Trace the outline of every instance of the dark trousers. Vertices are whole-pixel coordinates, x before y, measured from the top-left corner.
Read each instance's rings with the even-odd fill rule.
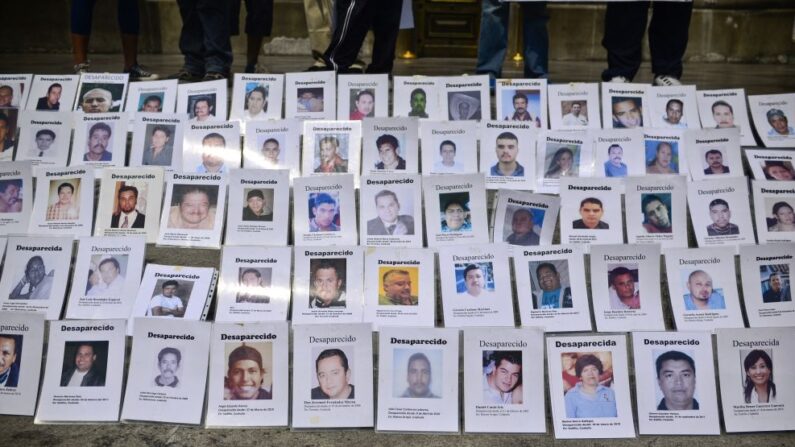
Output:
[[[244,30],[247,35],[258,36],[269,36],[272,30],[273,14],[273,0],[245,0],[246,8],[246,13],[245,26]],[[230,15],[231,35],[235,36],[240,34],[239,19],[241,4],[242,0],[231,0],[231,11]]]
[[[70,13],[71,33],[80,35],[89,36],[91,32],[93,16],[93,10],[97,0],[73,0]],[[131,34],[135,35],[139,34],[139,12],[137,0],[117,0],[117,19],[121,34]]]
[[[230,39],[230,22],[229,18],[230,6],[229,1],[215,0],[177,0],[183,23],[179,42],[180,50],[184,56],[184,69],[192,74],[201,75],[207,72],[229,73],[233,57]]]
[[[646,28],[650,3],[645,2],[611,2],[607,4],[605,19],[605,30],[602,44],[608,53],[608,67],[602,74],[602,80],[607,81],[616,76],[623,76],[631,80],[635,77],[640,66],[642,54],[641,42]],[[653,73],[657,75],[667,75],[682,78],[682,61],[688,42],[688,33],[693,4],[692,2],[672,2],[663,1],[654,3],[651,22],[648,31]]]
[[[338,71],[345,71],[354,63],[368,31],[372,27],[374,34],[374,43],[371,63],[367,69],[367,73],[390,73],[393,66],[401,13],[402,0],[336,0],[335,5],[335,11],[336,23],[328,49],[324,52],[324,60],[329,67]]]

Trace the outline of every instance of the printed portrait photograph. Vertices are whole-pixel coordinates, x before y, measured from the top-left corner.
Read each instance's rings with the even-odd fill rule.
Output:
[[[726,163],[728,153],[725,146],[714,146],[702,149],[701,159],[701,163],[704,175],[710,176],[715,175],[730,174],[730,168]]]
[[[71,221],[78,220],[80,216],[80,208],[81,178],[69,178],[67,179],[58,179],[50,180],[45,219],[47,221],[57,221],[64,220]]]
[[[13,287],[8,297],[11,300],[48,300],[50,297],[56,272],[54,266],[56,257],[49,252],[41,252],[43,253],[27,256],[23,253],[19,253],[20,259],[16,260],[5,267],[4,275],[9,274],[12,268],[16,269],[15,273],[12,277],[14,278]]]
[[[793,211],[795,206],[795,198],[790,197],[787,201],[780,197],[765,197],[764,200],[766,225],[769,232],[786,232],[790,233],[795,232],[795,212]],[[761,204],[755,204],[757,207]]]
[[[369,88],[371,89],[351,89],[349,92],[349,105],[350,103],[349,116],[349,120],[361,120],[365,118],[369,118],[374,117],[375,105],[375,89]]]
[[[191,95],[188,96],[187,107],[186,113],[187,112],[191,121],[205,121],[216,116],[216,93],[206,93]]]
[[[582,100],[566,101],[560,101],[562,122],[563,126],[570,127],[587,126],[589,122],[587,103],[587,100],[583,99]]]
[[[773,349],[739,349],[740,365],[742,369],[740,373],[742,384],[742,393],[743,399],[746,404],[768,404],[777,403],[777,387],[774,380],[774,367],[773,363],[774,355]],[[778,384],[786,385],[786,381],[782,381]]]
[[[444,193],[439,193],[440,218],[441,232],[445,233],[450,232],[472,232],[472,225],[470,217],[470,207],[469,209],[470,197],[468,190],[467,192]]]
[[[735,122],[734,112],[736,104],[731,104],[732,100],[728,98],[725,100],[714,101],[710,108],[715,128],[731,128],[740,127]],[[743,99],[742,107],[745,108],[745,102]]]
[[[116,181],[114,187],[114,201],[112,209],[111,222],[111,228],[132,228],[141,229],[145,227],[149,188],[149,183],[144,180],[126,180],[124,181]]]
[[[157,91],[155,92],[144,92],[140,93],[137,103],[137,112],[157,113],[162,112],[163,104],[165,95],[165,91]]]
[[[685,311],[724,310],[726,309],[724,294],[723,290],[718,283],[719,272],[712,269],[701,268],[699,269],[680,269],[680,282],[683,292],[684,307]]]
[[[121,111],[125,83],[121,82],[119,83],[83,83],[78,93],[75,110],[87,113],[96,113],[117,112]]]
[[[185,361],[182,350],[171,346],[165,346],[157,352],[157,356],[154,359],[155,363],[153,371],[153,380],[150,385],[155,389],[181,388],[181,377],[183,373],[183,365]]]
[[[22,210],[24,198],[23,179],[8,179],[6,180],[0,180],[0,213],[20,213]]]
[[[546,211],[544,209],[529,207],[525,207],[518,205],[507,205],[503,224],[502,237],[503,241],[513,245],[528,246],[536,246],[540,244],[540,236]]]
[[[644,140],[645,150],[645,162],[647,174],[679,174],[679,143],[675,141]]]
[[[501,89],[501,100],[502,110],[498,110],[498,116],[507,121],[531,121],[535,123],[535,127],[543,127],[540,119],[541,111],[541,91],[538,89]]]
[[[602,199],[595,197],[586,197],[580,201],[578,212],[580,218],[572,221],[572,229],[583,230],[608,230],[610,227],[606,218],[605,209]]]
[[[8,388],[14,388],[18,386],[22,364],[23,340],[25,336],[17,334],[0,333],[0,386]]]
[[[321,86],[316,88],[297,88],[297,110],[299,113],[304,112],[324,112],[324,90]]]
[[[450,121],[469,120],[480,120],[482,117],[480,91],[477,90],[473,91],[447,92],[448,106],[448,118]]]
[[[64,87],[61,83],[57,82],[47,84],[39,84],[38,92],[32,92],[29,101],[33,101],[33,99],[37,97],[35,110],[40,111],[59,111],[61,107],[60,101],[63,93]],[[66,85],[70,91],[77,86]],[[68,110],[68,106],[63,110]]]
[[[660,233],[672,233],[672,193],[641,193],[641,203],[642,225],[645,232],[649,234]]]
[[[531,283],[532,293],[533,309],[552,309],[573,308],[573,302],[569,272],[568,260],[564,259],[560,260],[538,261],[530,261],[528,265]]]
[[[688,128],[686,114],[684,108],[684,102],[678,98],[673,98],[666,101],[664,110],[656,111],[661,114],[663,126],[661,127],[674,128]]]
[[[84,146],[82,160],[91,162],[106,161],[112,161],[113,155],[113,134],[116,122],[110,121],[106,122],[89,122],[85,123],[87,140]]]
[[[494,298],[495,286],[493,262],[473,262],[471,263],[458,263],[454,264],[454,269],[456,285],[456,292],[460,298],[476,298],[485,299]]]
[[[316,134],[316,140],[313,167],[315,173],[348,173],[348,159],[349,155],[348,151],[350,136],[348,133],[335,133],[331,134]]]
[[[347,303],[346,298],[347,258],[316,258],[310,260],[310,284],[308,284],[309,296],[309,308],[327,308],[336,307],[345,308]]]
[[[125,288],[126,276],[129,260],[129,255],[125,254],[96,254],[91,256],[85,290],[85,296],[98,297],[107,297],[120,298],[128,292]],[[74,283],[72,287],[77,286]]]
[[[328,400],[355,399],[355,377],[353,373],[355,348],[351,344],[335,347],[318,346],[312,349],[313,368],[311,370],[311,387],[310,396],[312,400]]]
[[[769,264],[760,266],[760,285],[762,300],[765,303],[780,303],[792,301],[790,274],[790,264]]]
[[[144,166],[171,166],[172,162],[175,138],[177,126],[173,124],[147,124],[145,128],[145,133],[142,160],[141,164]]]
[[[236,303],[270,304],[270,298],[269,294],[272,282],[272,268],[268,267],[239,267],[238,272],[238,281],[236,297]]]
[[[653,408],[649,411],[691,411],[700,409],[698,399],[695,354],[692,350],[656,350],[652,350],[653,366],[657,378],[654,390],[655,399]]]
[[[60,126],[45,127],[31,126],[24,126],[29,128],[30,141],[34,142],[29,148],[27,152],[28,157],[34,159],[48,159],[57,157],[59,154],[61,138],[59,135],[62,132]],[[67,129],[64,133],[71,137],[71,131]],[[18,151],[17,158],[22,154],[20,146]],[[68,152],[68,142],[66,149]]]
[[[762,170],[766,180],[781,181],[791,181],[795,180],[795,169],[793,169],[793,164],[789,161],[770,160],[761,162]]]
[[[732,212],[728,201],[719,197],[710,201],[706,210],[708,218],[712,223],[706,227],[707,235],[716,237],[736,235],[740,235],[740,229],[735,223],[731,222]]]
[[[522,351],[516,350],[483,350],[481,355],[482,361],[482,373],[483,393],[481,403],[488,405],[520,405],[524,403],[522,376],[523,371]]]
[[[109,343],[106,339],[102,341],[65,341],[64,354],[60,384],[61,387],[100,387],[105,386],[107,367]]]
[[[273,214],[274,192],[274,188],[244,188],[243,192],[245,200],[245,205],[242,211],[242,221],[247,222],[269,222],[273,221]]]
[[[19,110],[14,108],[2,108],[0,111],[0,160],[6,161],[10,161],[13,149],[18,140],[17,131]]]
[[[580,145],[570,144],[546,143],[545,148],[544,174],[543,177],[547,179],[557,179],[563,177],[576,177],[579,175]]]
[[[624,149],[621,144],[611,144],[605,149],[600,148],[598,151],[599,157],[606,154],[606,158],[603,163],[605,177],[616,177],[620,178],[627,177],[628,173],[628,167],[624,160],[625,160]]]
[[[421,118],[429,118],[426,108],[428,101],[428,94],[424,88],[417,87],[411,90],[407,99],[409,104],[409,111],[407,116]]]
[[[612,129],[628,129],[644,127],[643,110],[643,102],[641,97],[627,96],[612,96],[611,101]]]
[[[374,200],[367,197],[360,198],[363,205],[369,202],[373,207],[369,214],[372,218],[367,221],[367,235],[374,236],[402,236],[415,234],[415,220],[413,216],[414,204],[413,190],[395,185],[387,189],[379,191],[374,195]]]
[[[210,230],[214,228],[219,189],[219,185],[174,184],[172,192],[167,228],[191,230]]]
[[[269,88],[268,84],[255,82],[245,82],[244,101],[244,118],[254,120],[267,118],[268,104]]]
[[[309,221],[309,232],[324,232],[331,231],[336,232],[341,231],[341,224],[339,191],[329,191],[327,192],[308,193],[307,197],[307,201]]]
[[[795,129],[790,125],[789,120],[793,115],[790,110],[785,111],[780,108],[771,108],[766,111],[764,116],[769,126],[767,130],[767,136],[773,138],[791,138],[795,137]]]
[[[375,147],[378,156],[375,157],[374,168],[378,170],[388,170],[405,171],[406,167],[406,135],[403,131],[387,134],[382,134],[377,137],[375,143]],[[365,147],[365,150],[370,150],[371,147]]]
[[[419,267],[415,266],[382,266],[378,268],[378,304],[390,306],[417,306],[419,301]]]
[[[271,400],[273,396],[273,344],[269,342],[250,342],[242,343],[236,341],[224,343],[224,356],[227,368],[224,378],[223,400]]]
[[[180,278],[178,279],[158,279],[151,293],[152,298],[150,300],[146,312],[146,316],[151,316],[173,318],[183,318],[194,287],[194,281]]]
[[[627,264],[608,264],[608,291],[611,310],[633,310],[641,308],[640,296],[639,267],[637,263],[629,263]]]
[[[26,86],[26,82],[4,80],[0,82],[0,107],[16,108],[20,108],[20,103],[26,93],[25,88]]]
[[[257,145],[256,146],[258,152],[267,167],[275,167],[279,166],[285,162],[286,156],[285,152],[287,149],[287,134],[280,132],[273,133],[261,133],[256,136]]]
[[[443,366],[443,351],[439,349],[421,349],[397,348],[393,350],[392,393],[393,398],[422,398],[439,399],[443,397],[444,373]]]
[[[486,147],[491,142],[481,141],[481,158],[486,157],[486,151],[491,153],[486,163],[490,165],[488,175],[503,177],[516,177],[520,178],[525,177],[525,168],[517,161],[520,151],[520,144],[519,139],[515,133],[508,131],[499,133],[494,142],[493,151]]]
[[[465,147],[464,142],[450,135],[439,135],[433,138],[433,145],[427,149],[433,151],[433,164],[430,172],[435,174],[454,173],[463,173],[465,168],[464,161],[465,156],[458,153],[459,147]]]
[[[612,355],[611,351],[599,351],[595,352],[565,352],[561,354],[562,378],[566,418],[590,419],[595,418],[614,418],[618,417],[615,392],[612,387],[613,381]]]

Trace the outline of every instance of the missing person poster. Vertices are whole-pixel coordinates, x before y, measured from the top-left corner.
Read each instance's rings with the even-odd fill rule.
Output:
[[[222,322],[266,321],[286,321],[290,298],[290,279],[292,252],[291,247],[271,247],[266,250],[254,250],[249,246],[227,246],[222,248],[221,268],[215,314],[215,321]]]
[[[589,134],[591,138],[593,147],[593,177],[624,178],[631,176],[644,176],[646,172],[644,141],[643,129],[638,128],[633,129],[603,129],[591,130]]]
[[[649,107],[650,127],[661,128],[696,129],[701,129],[697,104],[695,85],[682,85],[678,86],[651,86],[648,91],[648,95],[650,102]]]
[[[741,135],[741,145],[746,146],[757,146],[752,132],[747,111],[745,89],[712,90],[700,90],[696,93],[702,127],[706,129],[719,128],[738,128]]]
[[[94,201],[94,172],[91,166],[69,168],[43,168],[37,171],[36,182],[36,196],[28,230],[30,234],[47,235],[67,235],[76,238],[82,236],[90,236],[93,219]]]
[[[665,330],[665,323],[663,318],[660,291],[660,246],[656,244],[635,244],[633,245],[597,245],[591,248],[590,271],[592,297],[595,319],[598,331]]]
[[[363,321],[363,247],[355,246],[335,246],[331,247],[295,247],[294,260],[293,294],[291,320],[296,324],[357,323]]]
[[[338,75],[337,110],[337,118],[341,120],[357,120],[361,121],[366,118],[383,117],[389,117],[389,77],[387,73],[381,74],[342,74]]]
[[[790,327],[795,326],[795,303],[792,299],[792,285],[790,273],[795,265],[795,243],[778,243],[769,245],[746,245],[740,247],[740,260],[743,290],[743,300],[750,327]]]
[[[118,236],[120,237],[80,237],[70,293],[67,303],[66,318],[94,320],[103,319],[127,319],[130,315],[142,275],[146,242],[144,237]]]
[[[434,327],[436,303],[435,296],[435,262],[433,250],[423,248],[371,248],[365,250],[364,293],[364,321],[373,324],[375,330],[383,326]]]
[[[463,345],[464,393],[464,431],[487,433],[546,433],[544,370],[542,361],[544,354],[543,332],[537,328],[469,328],[464,330]]]
[[[372,332],[371,324],[366,323],[341,325],[297,325],[293,326],[292,409],[292,429],[358,427],[372,427],[374,410]]]
[[[549,387],[555,437],[561,439],[634,438],[635,433],[629,386],[626,335],[559,336],[546,338]]]
[[[3,358],[0,368],[0,414],[30,416],[34,414],[38,393],[41,368],[44,332],[44,314],[2,312],[0,316],[0,353]]]
[[[170,173],[166,178],[166,186],[165,199],[160,222],[160,227],[157,243],[163,245],[216,248],[220,247],[226,196],[227,176],[219,173],[194,173],[190,174]]]
[[[538,194],[521,191],[499,189],[496,195],[496,203],[492,238],[492,242],[504,242],[512,246],[528,246],[551,245],[560,207],[560,197]]]
[[[717,334],[717,352],[722,408],[726,432],[754,432],[795,430],[795,391],[792,386],[795,382],[792,353],[795,336],[795,327],[782,328],[720,329]]]
[[[419,123],[417,118],[399,117],[391,117],[389,118],[375,118],[362,120],[362,174],[409,173],[419,173]]]
[[[289,361],[288,356],[289,332],[287,323],[283,321],[266,323],[215,323],[212,329],[206,419],[206,427],[263,427],[286,426],[288,422],[289,388],[288,369]]]
[[[34,166],[40,165],[55,166],[66,166],[69,158],[71,135],[74,118],[70,112],[22,111],[20,115],[18,124],[20,128],[18,138],[15,160],[19,161],[30,160]]]
[[[305,177],[317,175],[338,174],[353,174],[357,187],[360,170],[361,140],[361,121],[320,121],[306,120],[303,128],[302,173]]]
[[[183,155],[184,135],[188,120],[188,115],[184,113],[161,113],[141,112],[136,114],[133,126],[129,163],[129,167],[161,167],[167,172],[187,170],[192,172],[192,168],[183,167]]]
[[[295,178],[300,176],[300,143],[302,128],[302,121],[295,119],[255,121],[248,122],[245,131],[243,151],[243,166],[248,169],[289,169],[291,179]]]
[[[230,115],[230,120],[237,120],[241,122],[241,130],[246,131],[251,121],[278,120],[282,118],[282,110],[284,78],[284,74],[269,74],[235,73],[232,94],[232,101]]]
[[[178,80],[174,79],[168,79],[164,80],[135,82],[130,83],[126,101],[125,110],[130,118],[129,123],[131,131],[135,117],[142,113],[174,113],[176,108]]]
[[[451,328],[417,328],[409,330],[405,328],[383,327],[379,335],[378,396],[377,431],[414,432],[436,432],[457,433],[459,429],[459,330]]]
[[[317,72],[286,73],[285,90],[285,117],[307,120],[336,120],[336,73],[332,71],[315,71]]]
[[[754,201],[754,212],[758,238],[760,244],[786,242],[795,242],[795,181],[783,182],[777,182],[761,180],[752,180],[752,186]]]
[[[536,174],[537,185],[536,192],[557,194],[560,190],[559,186],[564,179],[590,176],[593,169],[593,156],[591,139],[586,131],[546,131],[541,133],[538,138],[536,148]]]
[[[7,162],[0,165],[0,235],[27,233],[30,222],[33,205],[33,182],[31,162]]]
[[[527,247],[514,250],[513,262],[521,324],[524,327],[539,327],[549,332],[590,331],[592,327],[590,317],[590,307],[586,285],[583,248],[579,245],[557,245],[542,247]]]
[[[55,322],[50,324],[45,372],[35,423],[100,422],[115,422],[119,419],[126,347],[125,320],[75,320]]]
[[[204,405],[211,332],[210,323],[199,321],[181,321],[150,319],[143,318],[136,322],[133,336],[128,375],[121,418],[126,421],[142,421],[197,425],[201,423]]]
[[[47,320],[59,320],[66,290],[66,283],[68,278],[73,244],[73,239],[66,237],[36,237],[10,236],[8,239],[4,266],[0,283],[0,312],[23,312],[44,314]]]
[[[420,125],[420,138],[422,146],[422,174],[461,174],[478,172],[477,157],[477,127],[471,123],[448,121],[422,121]]]
[[[126,150],[127,129],[129,121],[128,115],[124,112],[102,113],[90,113],[76,112],[74,116],[73,126],[74,132],[70,162],[70,166],[90,165],[95,167],[118,166],[125,166]]]
[[[785,93],[786,94],[763,95],[748,95],[748,101],[754,126],[761,140],[764,147],[792,147],[795,143],[795,129],[789,120],[795,117],[795,94]]]
[[[688,204],[698,247],[720,246],[724,245],[735,246],[756,243],[749,203],[749,195],[748,180],[744,177],[738,177],[699,181],[688,183]]]
[[[182,172],[187,173],[205,173],[228,174],[230,169],[239,168],[241,164],[240,137],[239,122],[233,121],[194,123],[189,121],[184,133],[182,160]]]
[[[672,129],[646,128],[644,132],[645,175],[667,175],[688,174],[688,169],[687,158],[688,150],[685,146],[685,130],[681,129]]]
[[[640,434],[673,435],[720,435],[720,429],[712,346],[712,338],[709,332],[636,332],[632,334],[639,429]]]
[[[546,111],[547,113],[547,79],[496,79],[496,103],[497,119],[507,121],[524,121],[536,128],[543,129],[548,129]],[[484,115],[483,120],[490,119]]]
[[[486,207],[485,178],[484,174],[462,174],[464,175],[423,176],[423,185],[427,242],[429,247],[436,247],[449,245],[488,243],[488,226],[486,213],[482,212]]]
[[[599,101],[599,83],[587,83],[573,82],[566,84],[548,84],[550,128],[554,130],[563,129],[601,129]]]
[[[288,239],[288,226],[290,195],[290,171],[286,169],[235,169],[230,172],[228,207],[226,218],[226,230],[225,245],[267,245],[286,246]]]
[[[618,244],[623,243],[623,225],[620,188],[623,180],[616,178],[563,178],[561,184],[561,225],[561,244],[583,244],[587,251],[593,244]]]
[[[34,75],[30,89],[30,94],[25,109],[29,111],[62,112],[68,112],[72,110],[76,94],[80,75],[50,75],[43,74],[39,75]]]
[[[501,121],[485,121],[480,124],[479,130],[480,150],[480,167],[479,171],[486,174],[486,185],[488,189],[496,189],[500,188],[528,190],[536,188],[535,147],[537,136],[536,128],[530,124],[526,123]]]
[[[360,209],[360,220],[359,227],[361,244],[369,246],[411,247],[423,247],[422,222],[422,206],[421,199],[422,177],[417,174],[397,174],[389,174],[367,175],[362,177],[359,197]]]
[[[514,316],[507,248],[502,244],[470,244],[465,246],[444,246],[439,249],[439,266],[444,316],[445,327],[492,326],[514,326]]]
[[[669,294],[677,330],[712,331],[718,328],[744,327],[737,287],[737,275],[735,271],[734,247],[714,247],[693,249],[683,248],[666,250],[665,255]]]
[[[483,120],[491,120],[491,108],[488,75],[476,75],[472,76],[444,77],[438,78],[439,86],[439,101],[441,113],[441,119],[450,121]]]
[[[602,128],[607,129],[628,129],[648,127],[653,127],[649,109],[652,108],[648,92],[651,87],[647,84],[633,83],[617,83],[603,82],[601,86],[602,108]]]
[[[122,112],[128,85],[129,73],[81,73],[74,105],[72,110],[88,113]]]
[[[726,128],[724,129],[706,129],[690,130],[684,133],[684,144],[687,148],[687,160],[691,178],[696,181],[706,179],[728,177],[744,177],[739,129],[735,128]]]
[[[789,149],[745,149],[745,154],[750,167],[754,179],[759,180],[782,181],[791,181],[795,180],[795,169],[793,166],[793,159],[795,156],[795,150]]]
[[[167,265],[147,264],[144,273],[128,322],[128,336],[133,334],[135,321],[152,318],[174,321],[178,319],[193,320],[203,320],[206,316],[217,279],[217,271],[213,268],[172,266]]]
[[[97,209],[96,224],[94,232],[95,236],[144,236],[148,243],[156,243],[159,224],[158,219],[161,213],[161,199],[163,195],[164,172],[162,168],[152,167],[148,168],[110,168],[102,170],[99,199]]]
[[[663,248],[688,246],[687,231],[687,181],[685,176],[679,175],[673,176],[649,176],[627,177],[625,187],[625,211],[628,239],[629,243],[648,244],[659,244]]]
[[[0,84],[7,87],[3,90],[10,93],[8,96],[4,97],[5,103],[4,107],[8,107],[18,109],[24,109],[28,100],[33,74],[2,74],[0,77]]]
[[[356,245],[358,233],[356,226],[356,211],[354,181],[353,175],[329,176],[303,177],[294,179],[293,196],[293,242],[295,246],[346,245]]]
[[[180,113],[188,113],[190,122],[226,121],[227,117],[227,79],[208,81],[186,84],[179,84],[178,89],[176,112]]]
[[[444,120],[447,115],[446,111],[440,109],[439,100],[441,85],[441,79],[436,77],[414,76],[394,76],[393,81],[394,88],[393,97],[393,117],[412,117],[420,119]]]

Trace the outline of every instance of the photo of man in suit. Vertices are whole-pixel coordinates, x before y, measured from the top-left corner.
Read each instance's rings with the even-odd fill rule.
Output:
[[[145,215],[137,211],[138,190],[135,186],[124,185],[119,188],[117,198],[118,208],[119,212],[114,214],[111,218],[111,228],[144,228],[145,224]]]
[[[376,194],[375,199],[376,210],[378,217],[367,222],[367,235],[414,235],[414,220],[412,216],[400,214],[400,204],[396,195],[393,191],[387,190],[383,190]]]

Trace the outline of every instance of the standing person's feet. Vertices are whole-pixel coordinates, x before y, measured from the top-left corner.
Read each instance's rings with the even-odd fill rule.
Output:
[[[229,77],[228,74],[223,73],[219,72],[213,72],[211,71],[206,73],[202,79],[202,81],[211,81],[227,79]]]
[[[85,62],[74,65],[74,70],[75,74],[81,74],[89,72],[91,68],[90,61]]]
[[[129,81],[148,81],[160,79],[158,75],[149,71],[139,64],[137,63],[133,65],[133,66],[126,70],[124,70],[124,73],[129,73]]]
[[[609,82],[616,83],[629,83],[632,81],[628,78],[623,76],[613,76],[615,77],[611,78]]]
[[[167,79],[176,79],[180,83],[184,83],[197,82],[202,80],[202,75],[192,73],[182,68],[181,70],[174,74],[168,76]]]
[[[656,86],[679,86],[683,83],[677,78],[673,76],[667,75],[656,75],[652,83]]]

